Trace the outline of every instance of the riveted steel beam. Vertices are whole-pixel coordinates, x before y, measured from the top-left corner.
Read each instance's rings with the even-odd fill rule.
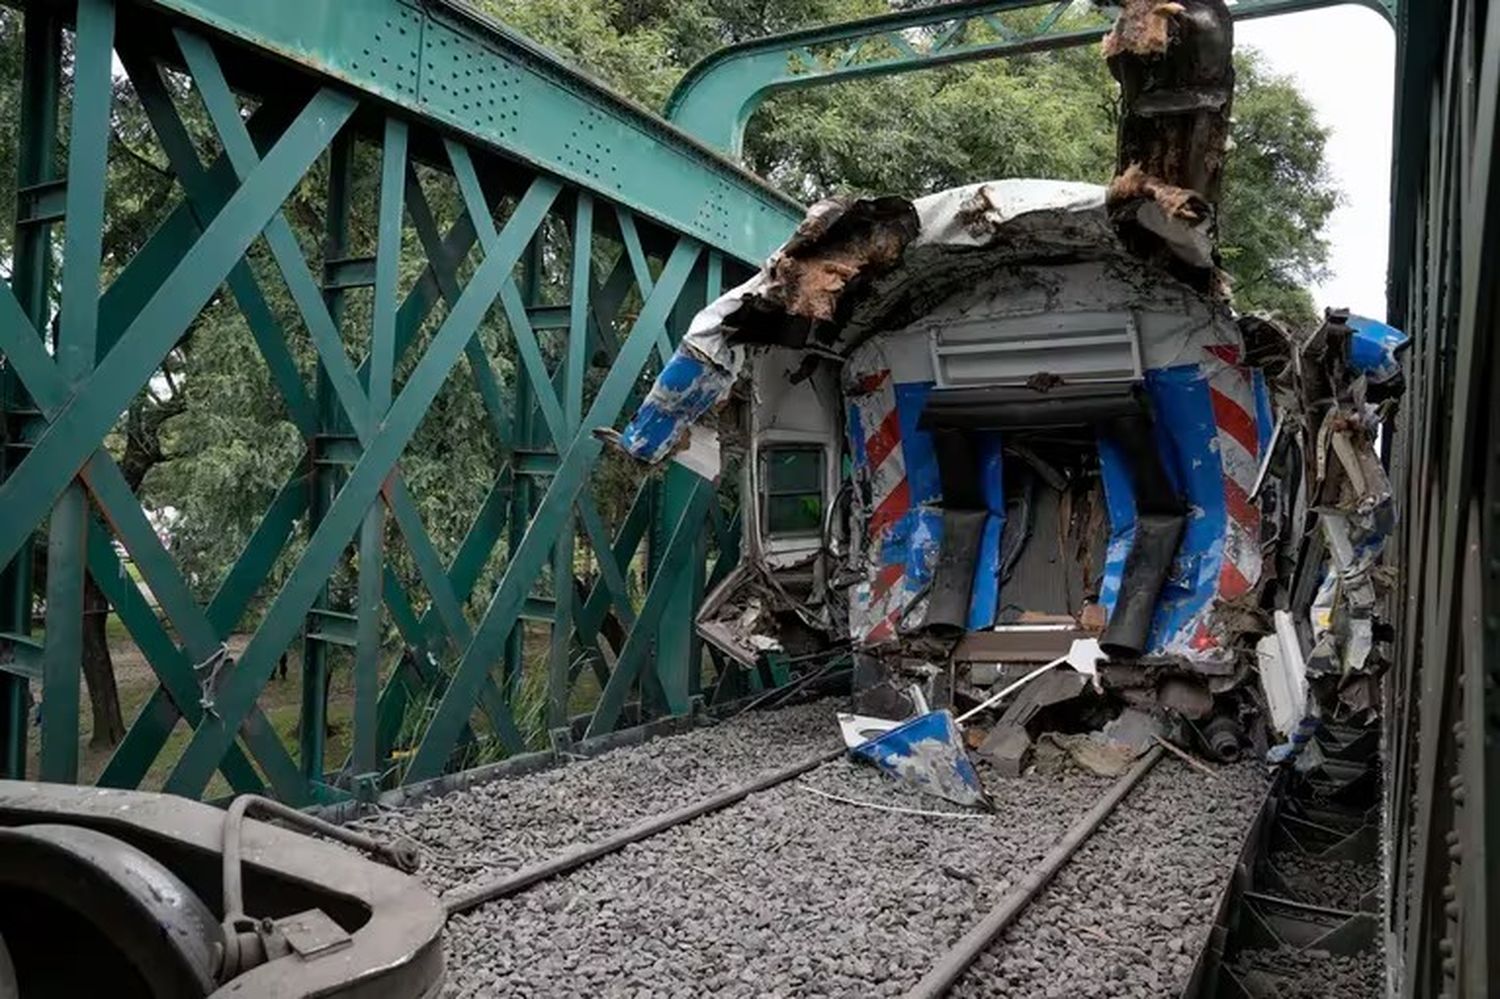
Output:
[[[463,6],[443,0],[340,0],[335,4],[308,5],[304,0],[136,0],[137,6],[172,13],[298,65],[328,79],[443,126],[457,136],[584,187],[747,263],[757,263],[785,239],[803,214],[802,206],[651,113],[571,68],[529,40]]]
[[[864,19],[796,31],[728,46],[707,56],[688,71],[665,104],[664,115],[684,131],[738,159],[749,120],[763,99],[779,90],[805,88],[855,79],[1087,44],[1101,40],[1113,21],[1103,13],[1078,10],[1072,0],[962,0],[925,6]],[[1238,0],[1230,6],[1236,19],[1255,18],[1350,3],[1370,8],[1394,24],[1400,0]],[[1031,14],[1035,16],[1009,20],[1000,15]]]

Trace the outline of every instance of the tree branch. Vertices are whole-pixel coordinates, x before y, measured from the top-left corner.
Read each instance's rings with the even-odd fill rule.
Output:
[[[172,182],[176,180],[175,174],[168,169],[156,163],[144,154],[134,149],[120,134],[117,129],[112,129],[111,134],[118,148],[125,152],[130,158],[158,175]]]

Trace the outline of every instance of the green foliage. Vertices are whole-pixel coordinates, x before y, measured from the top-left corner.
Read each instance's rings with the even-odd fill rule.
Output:
[[[1323,230],[1342,197],[1330,178],[1324,157],[1328,132],[1290,79],[1270,73],[1253,50],[1237,57],[1238,89],[1235,108],[1234,146],[1226,160],[1220,249],[1227,269],[1235,281],[1235,301],[1240,310],[1272,312],[1301,327],[1316,323],[1319,313],[1306,286],[1325,276],[1329,249]]]

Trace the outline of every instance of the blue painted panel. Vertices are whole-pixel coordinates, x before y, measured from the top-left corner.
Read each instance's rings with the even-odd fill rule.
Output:
[[[867,463],[866,440],[857,405],[851,402],[847,408],[848,436],[850,447],[851,458],[855,467],[864,467]]]
[[[1371,381],[1384,381],[1399,373],[1400,364],[1397,358],[1398,351],[1409,343],[1409,337],[1402,331],[1377,320],[1362,316],[1350,315],[1346,324],[1355,332],[1348,344],[1348,359],[1354,369],[1370,376]]]
[[[999,606],[999,585],[1001,542],[1003,532],[1004,518],[991,513],[986,519],[971,592],[971,600],[967,625],[968,630],[987,630],[993,627],[997,618]]]
[[[1271,444],[1271,439],[1274,428],[1275,418],[1268,386],[1263,370],[1255,367],[1251,372],[1259,450],[1259,454],[1264,457]]]
[[[667,456],[695,422],[728,395],[733,383],[733,377],[680,347],[657,378],[642,405],[621,434],[620,445],[633,456],[649,463],[660,461]]]
[[[981,490],[989,513],[982,533],[971,593],[971,600],[967,625],[970,630],[983,630],[993,627],[998,613],[1001,542],[1005,518],[1005,503],[1002,441],[999,433],[978,434],[977,447]]]
[[[1102,478],[1111,528],[1107,547],[1105,564],[1099,589],[1100,603],[1108,615],[1112,615],[1120,593],[1125,561],[1135,538],[1136,513],[1133,492],[1134,487],[1129,465],[1122,451],[1112,441],[1101,437],[1098,442]]]
[[[1216,596],[1223,555],[1223,538],[1227,524],[1222,467],[1218,452],[1217,431],[1208,382],[1197,365],[1189,365],[1148,371],[1145,382],[1156,414],[1155,425],[1169,445],[1162,456],[1189,506],[1186,531],[1154,615],[1150,643],[1155,652],[1186,627]]]
[[[883,539],[879,562],[886,566],[898,564],[904,566],[905,586],[913,592],[930,581],[937,559],[942,536],[942,515],[940,509],[928,507],[913,507],[894,523]]]

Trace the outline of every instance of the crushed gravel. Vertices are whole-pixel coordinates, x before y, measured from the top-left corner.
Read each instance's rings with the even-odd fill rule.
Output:
[[[1325,860],[1306,854],[1287,850],[1272,853],[1271,863],[1287,882],[1296,900],[1310,904],[1349,911],[1357,911],[1363,898],[1381,882],[1377,863],[1360,863],[1344,860]]]
[[[647,742],[532,775],[500,779],[352,821],[348,825],[381,838],[407,837],[419,845],[423,865],[416,876],[436,892],[497,876],[552,855],[573,844],[589,842],[655,814],[668,811],[839,745],[832,700],[771,711],[746,713],[721,724]]]
[[[1159,763],[1040,895],[974,965],[951,994],[966,997],[992,996],[1037,999],[1126,999],[1180,995],[1210,931],[1219,899],[1265,790],[1265,780],[1255,764],[1221,768],[1216,781],[1168,757]]]
[[[1076,772],[1065,777],[987,778],[997,804],[996,814],[934,817],[876,810],[835,802],[806,790],[801,783],[857,800],[897,808],[946,810],[943,803],[913,794],[872,770],[839,759],[791,783],[628,848],[568,875],[449,922],[449,996],[899,996],[1045,853],[1057,836],[1100,795],[1110,781]]]
[[[1282,999],[1375,999],[1385,993],[1385,969],[1379,950],[1374,948],[1355,956],[1337,956],[1320,951],[1301,951],[1283,948],[1243,951],[1228,965],[1233,974],[1242,981],[1263,987],[1273,987]]]
[[[875,996],[903,994],[1046,853],[1056,839],[1112,782],[1077,770],[1007,779],[979,767],[996,803],[995,814],[978,816],[911,791],[869,768],[840,759],[802,777],[449,922],[447,996]],[[1192,966],[1264,783],[1254,768],[1224,769],[1216,782],[1167,758],[1163,761],[955,991],[961,995],[1048,996],[1161,996],[1177,994]],[[535,775],[497,780],[357,821],[365,832],[412,837],[424,852],[423,881],[439,892],[501,874],[838,745],[832,701],[743,717]],[[812,792],[808,787],[890,810],[846,804]]]

